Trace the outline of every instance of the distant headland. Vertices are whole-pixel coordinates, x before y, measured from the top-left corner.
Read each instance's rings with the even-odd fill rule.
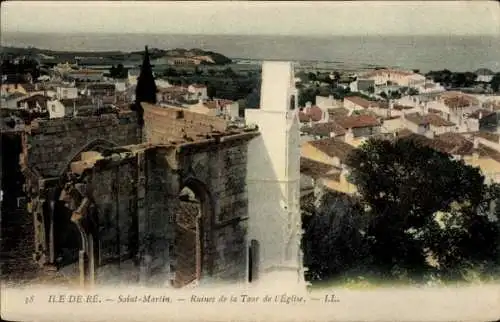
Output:
[[[2,46],[1,55],[3,59],[24,56],[33,58],[45,64],[55,64],[67,62],[71,62],[87,64],[90,63],[106,65],[111,64],[127,62],[136,62],[141,60],[142,56],[142,51],[133,51],[129,52],[121,51],[59,51],[30,47],[14,47]],[[177,48],[165,50],[166,49],[150,48],[150,56],[154,63],[155,60],[167,65],[224,65],[232,63],[231,59],[219,53],[203,50],[198,48],[188,49]]]

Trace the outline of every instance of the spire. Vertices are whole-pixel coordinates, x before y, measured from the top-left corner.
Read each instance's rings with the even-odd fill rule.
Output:
[[[157,103],[156,102],[156,98],[157,88],[155,82],[151,65],[147,46],[145,46],[145,51],[142,65],[136,88],[136,103],[140,104],[141,102],[145,102],[153,104]]]

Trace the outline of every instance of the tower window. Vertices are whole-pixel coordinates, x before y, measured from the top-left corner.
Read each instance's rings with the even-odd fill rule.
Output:
[[[295,96],[293,95],[291,95],[290,100],[290,104],[289,108],[290,110],[294,110],[295,108]]]
[[[248,268],[248,280],[250,283],[257,280],[258,279],[259,265],[259,243],[257,240],[253,239],[252,238],[249,249]]]

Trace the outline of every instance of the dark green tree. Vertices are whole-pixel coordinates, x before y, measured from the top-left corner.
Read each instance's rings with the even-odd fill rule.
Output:
[[[298,98],[298,102],[299,106],[306,106],[304,105],[308,102],[312,102],[310,103],[315,104],[316,100],[316,96],[320,94],[320,90],[317,88],[304,88],[299,90]]]
[[[304,254],[304,266],[308,268],[305,278],[310,281],[324,281],[346,276],[364,266],[364,262],[369,259],[368,249],[364,245],[365,241],[361,232],[364,226],[361,205],[353,198],[329,191],[325,191],[318,201],[319,207],[313,207],[312,213],[304,214],[303,219],[304,234],[302,240],[302,247]]]
[[[122,79],[126,78],[128,74],[128,70],[124,68],[123,64],[119,63],[115,68],[114,64],[109,71],[110,77],[117,79]]]
[[[209,98],[213,98],[216,97],[217,93],[216,94],[216,89],[213,85],[209,84],[207,87],[207,95]]]
[[[491,81],[490,82],[491,87],[494,92],[499,92],[500,88],[500,73],[496,73],[493,77]]]
[[[484,218],[477,215],[477,210],[484,200],[485,191],[484,179],[478,168],[467,166],[461,161],[453,160],[446,154],[425,146],[413,139],[402,139],[391,141],[371,139],[349,156],[348,163],[351,170],[350,178],[357,187],[367,208],[368,225],[366,236],[373,259],[372,266],[385,277],[405,276],[417,278],[431,269],[427,259],[431,256],[445,267],[444,271],[447,275],[452,269],[459,270],[475,258],[491,258],[492,253],[475,247],[474,245],[484,246],[486,242],[496,246],[497,241]],[[452,230],[440,229],[435,218],[437,212],[460,214],[460,219],[454,225],[450,224]],[[462,236],[453,229],[466,232]],[[469,248],[482,255],[472,253]]]
[[[137,83],[136,90],[136,103],[147,102],[147,103],[156,104],[157,100],[156,96],[157,90],[150,60],[148,51],[148,47],[146,45],[143,61]]]
[[[132,109],[136,111],[138,115],[138,122],[141,127],[144,124],[143,113],[144,112],[141,103],[147,103],[156,104],[157,100],[156,93],[157,95],[157,89],[151,65],[148,51],[148,47],[146,45],[145,49],[143,61],[137,83],[136,88],[136,93],[135,104],[132,105]]]
[[[417,89],[413,88],[409,88],[407,92],[407,94],[411,96],[416,95],[420,94],[419,93]]]

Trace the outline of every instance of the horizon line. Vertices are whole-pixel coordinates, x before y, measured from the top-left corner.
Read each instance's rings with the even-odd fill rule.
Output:
[[[40,34],[73,35],[82,35],[86,34],[97,35],[142,35],[146,34],[151,35],[190,36],[218,36],[271,37],[345,37],[423,37],[477,37],[486,36],[495,38],[500,36],[499,34],[489,33],[450,33],[446,34],[432,33],[385,33],[381,34],[375,33],[368,34],[364,33],[342,34],[341,33],[335,34],[318,33],[310,34],[291,34],[251,33],[177,33],[166,32],[128,31],[108,31],[104,32],[92,30],[88,31],[34,31],[16,30],[12,31],[4,30],[3,34]]]

